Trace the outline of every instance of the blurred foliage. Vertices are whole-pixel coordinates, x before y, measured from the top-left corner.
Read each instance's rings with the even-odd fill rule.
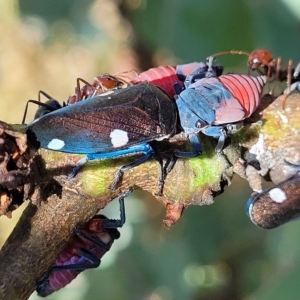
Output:
[[[155,65],[204,60],[206,56],[217,52],[234,49],[248,51],[258,48],[268,48],[276,57],[280,55],[285,63],[290,57],[295,61],[299,60],[300,26],[297,1],[255,0],[200,1],[196,0],[125,0],[121,1],[89,0],[42,1],[38,0],[0,1],[0,22],[1,28],[0,51],[0,82],[2,101],[0,120],[19,124],[27,99],[36,99],[39,90],[43,90],[62,102],[74,91],[77,76],[91,81],[94,76],[104,72],[114,73]],[[298,278],[300,267],[298,231],[300,223],[296,221],[273,231],[264,231],[251,224],[244,211],[244,205],[251,192],[246,181],[236,178],[223,195],[218,197],[215,204],[207,207],[189,207],[184,213],[182,220],[169,231],[161,226],[165,208],[148,194],[136,192],[126,200],[127,222],[121,230],[121,237],[104,258],[100,268],[84,272],[71,284],[47,299],[122,299],[173,300],[188,299],[192,300],[217,299],[299,299]],[[224,65],[227,71],[246,72],[246,57],[229,55],[218,58],[218,62]],[[0,218],[0,242],[4,242],[20,212],[20,208],[11,220]],[[103,212],[110,217],[118,217],[118,205],[115,200]],[[32,106],[27,120],[32,119],[36,108]],[[39,299],[35,294],[30,299]]]

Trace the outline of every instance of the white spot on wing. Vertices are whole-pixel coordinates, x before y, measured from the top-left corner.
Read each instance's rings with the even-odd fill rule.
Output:
[[[286,194],[282,189],[278,188],[275,188],[269,191],[269,195],[272,200],[277,203],[282,203],[287,199]]]
[[[55,150],[59,150],[63,148],[65,144],[64,141],[63,141],[59,139],[52,139],[47,146],[48,149]]]
[[[114,129],[110,134],[111,142],[114,148],[123,146],[127,144],[129,140],[127,132],[119,129]]]

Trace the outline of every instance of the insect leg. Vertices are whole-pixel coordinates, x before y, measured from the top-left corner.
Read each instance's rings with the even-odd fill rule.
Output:
[[[202,153],[202,148],[201,143],[199,139],[197,134],[191,133],[188,137],[190,141],[191,145],[191,151],[187,152],[181,151],[175,151],[174,155],[178,158],[193,158],[201,155]],[[169,166],[167,166],[167,169],[169,169]],[[173,164],[174,166],[174,163]]]
[[[82,231],[76,227],[74,229],[73,227],[73,232],[78,236],[83,238],[93,243],[103,249],[107,251],[110,249],[111,245],[105,243],[100,240],[96,239],[95,238],[91,236],[86,234]]]
[[[126,197],[132,192],[131,188],[130,190],[120,196],[119,199],[120,218],[121,219],[116,220],[110,219],[103,219],[102,222],[102,226],[107,229],[110,228],[119,228],[123,226],[126,220],[125,210],[124,199]]]
[[[165,178],[165,173],[164,168],[163,161],[162,157],[160,153],[152,143],[153,154],[154,158],[158,161],[159,165],[159,169],[158,184],[158,191],[154,194],[161,197],[163,195],[162,191],[163,191],[164,182]]]
[[[88,161],[88,157],[87,156],[83,158],[78,161],[72,171],[68,176],[67,178],[70,180],[71,179],[75,177],[81,167]]]
[[[220,126],[212,126],[210,127],[204,128],[202,131],[205,135],[210,136],[217,138],[218,138],[218,142],[216,147],[215,150],[217,152],[221,152],[224,146],[227,135],[227,133],[224,127]]]
[[[123,157],[127,155],[132,155],[141,153],[148,157],[144,161],[140,162],[137,163],[136,166],[150,158],[153,153],[153,149],[148,143],[144,143],[142,144],[130,147],[126,149],[119,150],[111,152],[99,153],[89,154],[85,157],[79,160],[74,167],[72,172],[68,175],[68,179],[70,179],[74,178],[80,169],[86,162],[94,160],[107,159],[111,159],[121,157]],[[136,160],[139,161],[140,159]],[[134,164],[133,167],[135,166]]]
[[[22,121],[22,124],[25,124],[26,116],[27,116],[28,106],[29,103],[33,103],[45,108],[49,110],[47,110],[44,109],[44,111],[41,115],[39,108],[35,115],[35,119],[45,114],[58,109],[62,107],[57,100],[55,100],[49,95],[45,92],[40,90],[38,94],[38,101],[36,100],[28,100],[26,105]],[[41,102],[41,95],[43,95],[48,99],[46,102],[46,103]]]
[[[125,171],[137,166],[145,162],[150,159],[153,155],[154,154],[152,148],[150,149],[152,150],[147,153],[144,153],[144,156],[141,157],[130,163],[119,168],[120,169],[116,172],[114,180],[110,186],[109,185],[109,189],[113,190],[117,188],[116,187],[122,176]]]
[[[191,151],[175,151],[168,163],[166,164],[165,171],[167,175],[170,171],[171,171],[175,164],[178,158],[192,158],[200,156],[202,153],[202,148],[201,143],[199,139],[197,134],[192,134],[194,133],[190,134],[189,134],[188,138],[189,138],[191,146]]]
[[[166,174],[168,174],[173,168],[178,158],[177,156],[173,155],[170,159],[166,166],[165,171]]]

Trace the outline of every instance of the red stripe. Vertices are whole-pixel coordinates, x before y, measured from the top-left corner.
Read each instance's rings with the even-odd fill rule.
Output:
[[[219,79],[224,85],[232,94],[233,96],[237,98],[245,110],[245,118],[249,117],[257,108],[260,103],[262,93],[265,82],[264,78],[262,76],[258,77],[242,75],[234,74],[224,75],[219,77]]]
[[[251,100],[251,108],[247,117],[251,115],[256,109],[260,103],[261,95],[263,87],[260,83],[259,80],[260,78],[255,77],[251,76],[245,76],[246,80],[247,80],[252,92],[252,96],[251,96],[253,100]]]
[[[130,83],[135,84],[146,81],[151,83],[154,85],[161,87],[171,98],[174,97],[175,92],[174,91],[174,84],[179,81],[178,80],[176,72],[176,67],[170,66],[161,66],[156,68],[152,68],[148,70],[143,72],[138,76],[134,78]]]
[[[239,102],[242,106],[244,110],[245,114],[245,119],[248,115],[250,110],[251,104],[250,102],[251,100],[249,96],[249,91],[247,87],[247,82],[243,77],[242,75],[232,74],[227,74],[229,75],[224,75],[219,77],[219,79],[223,84],[230,92]]]

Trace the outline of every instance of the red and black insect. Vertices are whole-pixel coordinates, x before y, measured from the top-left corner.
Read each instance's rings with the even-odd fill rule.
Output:
[[[251,76],[234,74],[228,74],[215,77],[202,78],[189,85],[187,89],[182,92],[177,96],[176,103],[178,110],[181,126],[191,141],[192,149],[192,153],[182,153],[177,156],[189,157],[198,156],[201,149],[197,134],[200,131],[209,136],[218,138],[219,142],[216,151],[222,150],[226,135],[225,127],[229,124],[241,121],[250,116],[255,111],[259,104],[264,86],[266,82],[266,76],[255,77]]]
[[[26,117],[28,104],[29,102],[37,104],[41,107],[40,108],[35,115],[35,119],[60,108],[67,105],[70,105],[105,92],[134,85],[143,82],[148,82],[161,88],[172,98],[173,98],[176,93],[180,93],[184,88],[184,83],[188,76],[200,78],[203,74],[207,73],[209,67],[203,62],[196,62],[174,66],[162,66],[150,69],[141,73],[130,80],[126,81],[125,79],[124,72],[114,76],[107,73],[99,75],[94,78],[93,83],[90,83],[81,78],[77,78],[77,85],[75,89],[75,94],[68,97],[67,104],[60,105],[58,101],[54,99],[43,91],[39,92],[38,101],[33,100],[29,100],[26,107],[22,123],[24,123]],[[220,76],[223,70],[222,66],[217,65],[213,67],[213,74],[216,76]],[[40,94],[42,94],[49,99],[45,104],[40,101]],[[80,83],[85,83],[81,88]]]
[[[107,73],[106,74],[102,74],[95,77],[92,84],[89,83],[85,80],[81,78],[77,78],[77,85],[75,89],[75,94],[69,97],[67,101],[67,105],[73,104],[82,100],[93,97],[101,93],[107,92],[107,91],[121,88],[125,87],[129,85],[121,76],[114,76]],[[80,82],[85,84],[81,89]]]
[[[126,81],[123,77],[124,72],[119,75],[113,76],[109,74],[103,74],[95,77],[93,83],[91,84],[80,78],[77,79],[77,85],[75,94],[69,97],[67,104],[71,104],[107,91],[125,87],[143,82],[148,82],[163,89],[172,99],[175,94],[174,86],[180,86],[181,90],[182,90],[187,76],[196,70],[202,70],[202,73],[207,72],[208,66],[202,62],[195,62],[186,64],[174,66],[161,66],[150,69],[141,73],[130,80]],[[214,69],[216,76],[222,75],[223,66],[215,66]],[[86,84],[80,89],[80,81]]]
[[[208,71],[208,67],[206,63],[200,62],[195,62],[186,64],[174,66],[162,66],[154,68],[150,68],[149,70],[143,72],[129,82],[132,84],[135,84],[143,82],[148,82],[163,89],[169,96],[171,99],[177,94],[181,92],[184,88],[184,83],[187,77],[195,71],[194,77],[198,73],[204,74]],[[222,74],[223,68],[222,66],[215,66],[214,69],[215,75],[218,76]]]
[[[104,215],[96,215],[82,227],[79,229],[75,227],[73,230],[74,235],[69,242],[56,259],[53,266],[45,273],[42,279],[37,282],[37,293],[41,296],[45,297],[56,291],[60,290],[78,276],[83,271],[87,269],[96,268],[100,265],[101,259],[106,252],[109,251],[115,239],[119,238],[121,233],[116,229],[122,227],[125,222],[125,213],[124,198],[131,192],[127,192],[119,198],[120,210],[120,220],[107,219]]]

